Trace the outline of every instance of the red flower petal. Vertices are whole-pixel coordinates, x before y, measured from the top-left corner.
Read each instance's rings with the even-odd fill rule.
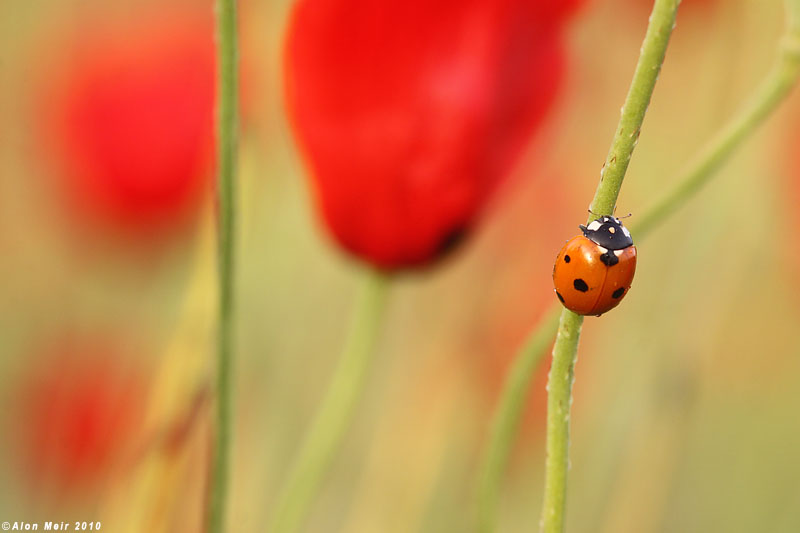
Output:
[[[452,246],[471,227],[499,182],[503,179],[557,95],[564,59],[559,35],[564,17],[576,4],[526,0],[410,1],[300,0],[293,14],[287,45],[287,97],[293,125],[310,164],[318,198],[327,225],[345,248],[383,269],[427,264]]]
[[[131,441],[140,426],[143,404],[143,383],[130,362],[125,363],[126,352],[117,342],[90,338],[65,337],[31,354],[31,368],[21,377],[15,403],[19,416],[16,427],[10,428],[9,433],[19,438],[24,478],[37,490],[49,487],[61,493],[78,490],[78,494],[96,487],[117,468],[126,450],[131,451]]]
[[[47,80],[48,88],[44,94],[45,126],[52,141],[58,164],[57,170],[72,211],[93,225],[99,224],[124,235],[151,238],[164,231],[182,227],[195,216],[208,185],[213,159],[213,111],[215,86],[213,30],[211,12],[202,21],[195,12],[163,14],[113,26],[91,26],[64,46],[61,69]]]

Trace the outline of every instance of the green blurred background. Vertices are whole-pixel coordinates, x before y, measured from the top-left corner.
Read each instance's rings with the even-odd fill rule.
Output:
[[[207,197],[202,218],[158,250],[117,240],[92,242],[66,228],[36,131],[42,70],[62,34],[90,12],[112,25],[176,2],[128,1],[4,0],[0,5],[0,411],[0,520],[101,520],[103,531],[199,531],[207,473],[215,291],[212,207]],[[587,318],[580,348],[573,411],[568,527],[571,532],[789,532],[800,531],[800,384],[798,208],[800,198],[799,103],[795,95],[724,168],[714,182],[638,246],[639,264],[633,290],[619,309],[601,319]],[[306,525],[306,531],[389,532],[470,532],[476,469],[486,442],[488,422],[512,356],[554,299],[549,276],[556,251],[584,219],[637,57],[649,10],[645,0],[589,1],[569,27],[569,68],[562,94],[472,240],[436,269],[397,278],[367,395]],[[230,531],[261,532],[294,453],[340,353],[362,268],[335,248],[315,214],[310,190],[282,108],[280,54],[289,1],[249,1],[242,3],[242,39],[246,109],[242,135],[235,426]],[[780,0],[686,0],[620,199],[618,214],[641,213],[670,186],[681,167],[751,92],[770,67],[784,21]],[[144,390],[127,399],[111,395],[113,403],[133,402],[135,423],[115,461],[100,462],[94,479],[81,485],[33,480],[28,435],[37,421],[26,416],[24,387],[50,364],[41,347],[65,338],[112,338],[127,354],[121,376],[136,376]],[[500,530],[531,531],[538,524],[543,458],[545,360],[503,485]],[[39,436],[39,446],[58,448],[58,443]]]

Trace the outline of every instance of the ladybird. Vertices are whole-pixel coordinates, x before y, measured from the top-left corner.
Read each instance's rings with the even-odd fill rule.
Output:
[[[580,225],[582,235],[575,236],[566,243],[558,254],[553,271],[553,277],[556,295],[564,306],[577,314],[599,316],[617,306],[629,290],[634,276],[636,264],[636,250],[629,230],[623,226],[619,219],[612,216],[602,216],[591,222],[588,226]]]

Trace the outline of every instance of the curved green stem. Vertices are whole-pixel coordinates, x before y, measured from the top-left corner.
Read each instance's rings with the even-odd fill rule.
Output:
[[[229,456],[232,410],[232,390],[233,326],[235,262],[235,183],[237,168],[236,162],[238,142],[238,52],[236,10],[236,0],[217,0],[217,16],[218,97],[217,110],[217,131],[218,169],[217,193],[218,211],[218,244],[219,304],[217,352],[216,421],[208,515],[208,532],[219,533],[224,530],[226,500],[229,472]]]
[[[612,214],[634,149],[637,143],[642,124],[666,53],[667,46],[674,26],[680,0],[656,0],[652,12],[638,62],[611,147],[602,171],[600,181],[590,208],[595,215]],[[548,382],[548,401],[544,498],[541,519],[541,531],[545,533],[560,533],[564,531],[567,483],[570,409],[572,402],[572,384],[574,380],[574,369],[583,317],[565,309],[561,313],[558,332],[553,350],[553,359]]]
[[[371,270],[366,277],[357,300],[354,318],[343,353],[321,405],[305,437],[282,493],[278,497],[276,507],[267,530],[273,533],[296,531],[301,525],[307,509],[317,492],[321,481],[327,471],[353,417],[355,409],[366,385],[366,375],[373,358],[375,344],[384,314],[389,279],[385,274]]]
[[[780,46],[777,63],[752,96],[719,131],[676,179],[677,184],[640,215],[632,230],[638,241],[647,236],[650,231],[662,223],[715,176],[716,172],[740,144],[753,134],[764,119],[771,114],[788,95],[800,78],[800,0],[788,0],[786,5],[789,18],[788,28]],[[515,358],[514,366],[505,383],[501,396],[501,401],[495,411],[489,443],[480,476],[479,522],[481,532],[490,533],[495,527],[496,501],[500,483],[521,416],[525,390],[529,385],[532,373],[538,365],[544,350],[538,348],[532,353],[533,339],[542,337],[551,338],[557,326],[547,318],[530,335],[530,340]],[[555,304],[546,316],[553,317],[562,306]],[[523,366],[528,369],[529,375],[521,375]]]
[[[632,226],[632,231],[638,240],[646,235],[664,219],[682,205],[715,175],[715,171],[723,164],[748,136],[752,134],[757,128],[788,95],[797,82],[800,75],[800,15],[800,1],[790,0],[787,4],[790,23],[780,45],[777,60],[771,71],[748,101],[743,106],[718,132],[694,158],[681,174],[677,185],[667,194],[659,198]]]

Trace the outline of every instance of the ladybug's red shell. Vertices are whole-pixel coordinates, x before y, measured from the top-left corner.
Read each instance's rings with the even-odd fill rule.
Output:
[[[565,307],[576,313],[583,315],[600,315],[617,306],[628,291],[634,276],[636,264],[636,248],[631,244],[619,249],[613,250],[602,246],[590,238],[591,232],[582,227],[584,234],[574,237],[566,243],[558,255],[554,268],[553,275],[556,294]]]

